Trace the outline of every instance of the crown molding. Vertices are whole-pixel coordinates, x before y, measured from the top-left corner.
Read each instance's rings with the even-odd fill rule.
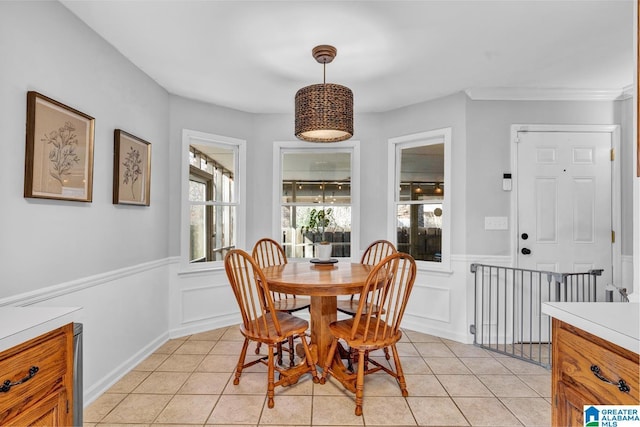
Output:
[[[466,95],[472,100],[490,100],[523,101],[609,101],[626,99],[633,96],[634,92],[632,85],[618,89],[579,89],[557,88],[520,88],[502,87],[470,88],[465,90]]]

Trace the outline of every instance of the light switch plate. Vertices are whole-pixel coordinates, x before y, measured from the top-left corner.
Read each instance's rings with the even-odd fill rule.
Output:
[[[508,217],[485,217],[485,230],[508,230]]]

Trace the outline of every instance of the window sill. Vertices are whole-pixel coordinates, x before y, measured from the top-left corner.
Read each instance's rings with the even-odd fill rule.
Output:
[[[179,276],[202,275],[224,271],[224,265],[223,261],[217,261],[213,262],[202,263],[202,265],[188,264],[181,264],[179,270],[177,274]]]

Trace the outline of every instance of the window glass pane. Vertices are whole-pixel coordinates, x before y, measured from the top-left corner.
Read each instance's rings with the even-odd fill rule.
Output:
[[[338,152],[327,150],[327,152],[284,152],[282,160],[283,197],[288,197],[290,202],[307,203],[351,203],[351,178],[351,152]]]
[[[323,241],[332,242],[332,257],[349,257],[351,249],[351,206],[346,206],[304,206],[281,206],[282,241],[288,258],[315,258],[313,243]],[[318,213],[324,211],[325,221],[318,220]],[[291,224],[300,224],[296,228]]]
[[[221,261],[229,250],[236,245],[234,233],[234,228],[237,209],[235,195],[235,169],[238,147],[229,145],[212,143],[210,144],[193,144],[189,145],[190,163],[189,175],[190,229],[190,262]]]
[[[423,145],[404,147],[400,149],[401,168],[400,173],[400,184],[398,190],[397,221],[397,236],[398,250],[410,253],[417,260],[436,262],[442,262],[442,205],[444,198],[445,185],[444,178],[444,143],[427,143]]]
[[[194,180],[190,180],[189,185],[189,200],[194,201],[206,201],[206,183],[201,182]]]
[[[215,206],[211,208],[212,222],[212,252],[210,260],[214,261],[223,260],[225,255],[229,250],[234,248],[236,244],[235,237],[233,234],[234,226],[233,222],[235,217],[236,207],[232,206]]]
[[[412,255],[416,260],[420,260],[436,262],[442,262],[442,204],[400,204],[397,208],[397,247],[399,251],[406,252]]]
[[[191,174],[200,177],[200,179],[210,181],[211,187],[207,194],[206,200],[211,200],[225,202],[234,202],[234,184],[236,147],[228,148],[224,146],[192,144],[190,147],[190,164],[193,166]]]
[[[282,156],[281,233],[282,243],[289,258],[314,258],[313,243],[324,240],[333,242],[332,257],[349,257],[351,249],[351,152],[327,149],[322,151],[284,151]],[[317,221],[320,212],[325,214],[325,222]]]
[[[205,206],[190,206],[190,253],[189,262],[199,262],[207,260],[206,245],[206,225],[205,220],[206,216],[205,211]]]

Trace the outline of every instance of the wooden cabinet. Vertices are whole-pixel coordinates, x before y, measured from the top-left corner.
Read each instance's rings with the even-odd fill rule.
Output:
[[[638,405],[640,397],[639,391],[640,361],[638,354],[554,318],[553,324],[552,395],[552,418],[554,426],[583,426],[583,405]]]
[[[73,324],[69,324],[4,351],[0,355],[0,425],[43,426],[71,426],[73,422],[72,400],[73,390]]]

